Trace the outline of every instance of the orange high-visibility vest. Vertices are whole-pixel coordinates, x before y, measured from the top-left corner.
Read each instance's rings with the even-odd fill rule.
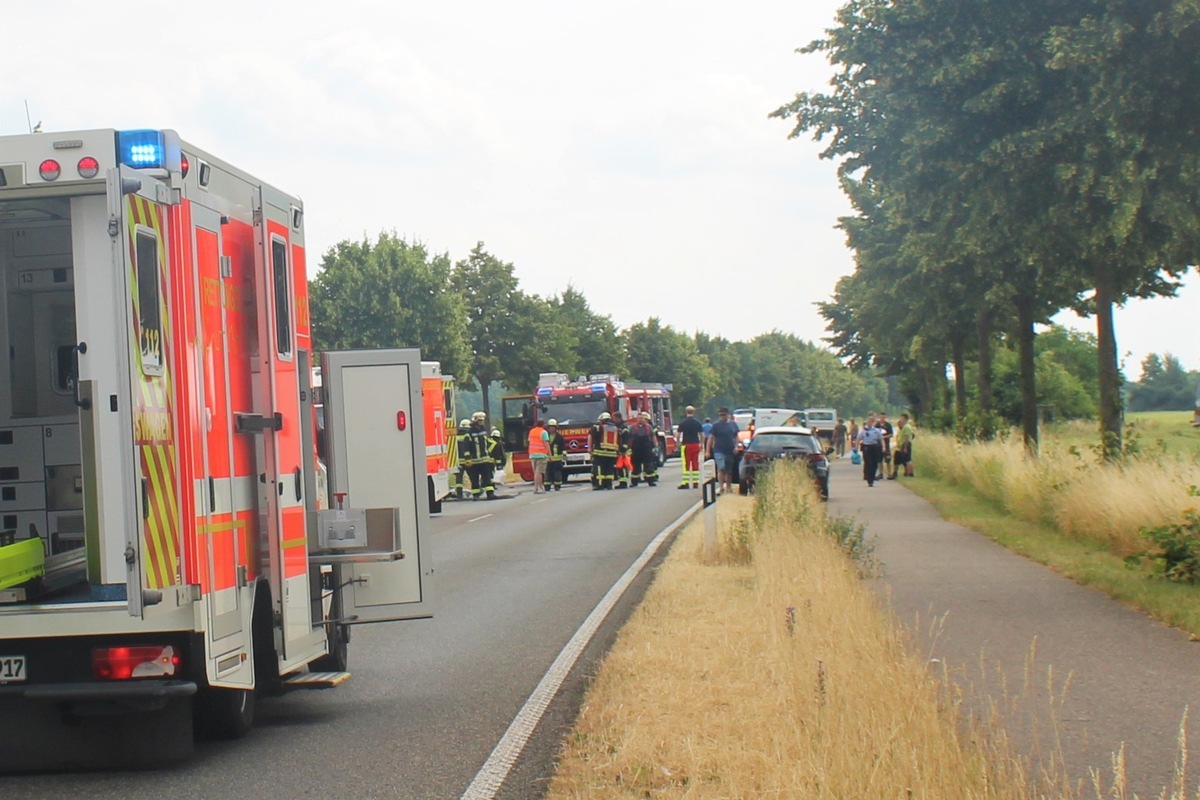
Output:
[[[543,434],[545,430],[541,425],[537,425],[529,431],[528,450],[530,457],[539,456],[549,456],[549,451],[548,443],[543,438]]]

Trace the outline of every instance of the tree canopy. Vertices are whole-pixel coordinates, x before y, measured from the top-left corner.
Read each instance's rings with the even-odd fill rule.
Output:
[[[1036,436],[1038,362],[1034,344],[1036,326],[1065,306],[1096,314],[1099,410],[1107,451],[1120,452],[1120,382],[1111,307],[1129,297],[1169,294],[1200,252],[1196,207],[1199,112],[1182,98],[1200,73],[1200,5],[1163,0],[1011,0],[1005,3],[952,0],[854,0],[840,9],[835,27],[804,50],[824,54],[836,69],[830,92],[801,94],[773,114],[794,121],[792,136],[810,133],[827,144],[823,156],[840,160],[839,176],[857,215],[842,222],[856,255],[856,274],[839,284],[836,298],[822,307],[840,353],[861,363],[871,361],[918,384],[947,356],[960,376],[973,338],[980,411],[991,414],[992,346],[1003,336],[1016,344],[1021,388],[1021,410],[1027,441]],[[870,290],[884,276],[905,303],[883,303]],[[919,339],[922,347],[906,351],[898,341]],[[931,344],[949,344],[949,355]]]

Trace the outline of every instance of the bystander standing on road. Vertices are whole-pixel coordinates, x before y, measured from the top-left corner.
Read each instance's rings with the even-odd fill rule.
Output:
[[[528,455],[533,472],[534,494],[543,493],[545,489],[545,477],[549,454],[549,439],[546,429],[538,422],[529,430]]]
[[[703,436],[706,440],[711,430],[713,424],[711,418],[706,417],[702,425]]]
[[[731,419],[728,407],[719,408],[718,421],[713,424],[707,439],[707,448],[716,462],[718,477],[719,492],[732,492],[732,472],[735,467],[735,455],[739,428],[736,422]]]
[[[848,427],[848,438],[852,452],[858,449],[858,441],[859,427],[855,419],[851,418]]]
[[[683,453],[683,460],[681,481],[678,488],[683,489],[698,487],[700,476],[700,452],[705,434],[703,425],[695,418],[695,408],[690,405],[685,408],[685,419],[678,425],[678,434]]]
[[[869,415],[858,434],[858,441],[863,459],[863,475],[869,487],[873,487],[880,469],[882,460],[882,445],[883,429],[877,426],[873,415]]]

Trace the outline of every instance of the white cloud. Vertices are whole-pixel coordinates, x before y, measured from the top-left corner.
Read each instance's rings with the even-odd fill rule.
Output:
[[[820,58],[794,52],[828,29],[842,0],[752,0],[746,3],[617,0],[590,5],[532,0],[511,4],[466,0],[449,4],[348,0],[335,4],[299,0],[287,6],[211,0],[201,14],[181,3],[157,7],[148,29],[143,5],[117,0],[105,17],[121,22],[99,33],[95,26],[62,24],[55,28],[55,57],[35,37],[17,37],[0,56],[0,134],[26,131],[24,100],[49,131],[94,127],[162,126],[305,199],[311,266],[335,242],[392,229],[460,259],[479,240],[515,266],[526,290],[551,295],[572,284],[623,327],[653,315],[676,327],[744,339],[775,328],[819,341],[824,327],[811,303],[828,298],[838,278],[854,268],[835,220],[849,209],[837,188],[833,164],[816,159],[819,147],[806,139],[787,141],[790,124],[766,116],[798,91],[825,88],[829,70]],[[1118,317],[1118,334],[1134,365],[1149,350],[1176,352],[1192,369],[1200,365],[1200,344],[1185,311],[1197,309],[1194,277],[1187,293],[1142,315],[1136,303]],[[61,0],[52,5],[19,4],[5,11],[10,30],[43,30],[47,19],[93,18],[91,0]]]

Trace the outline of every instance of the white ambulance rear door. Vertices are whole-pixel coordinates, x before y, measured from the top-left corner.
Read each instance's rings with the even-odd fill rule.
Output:
[[[323,354],[322,368],[331,498],[342,494],[347,508],[366,509],[370,545],[340,554],[339,559],[345,565],[343,615],[347,622],[360,623],[431,617],[427,578],[432,572],[422,541],[422,533],[429,518],[420,354],[416,348],[329,352]]]

